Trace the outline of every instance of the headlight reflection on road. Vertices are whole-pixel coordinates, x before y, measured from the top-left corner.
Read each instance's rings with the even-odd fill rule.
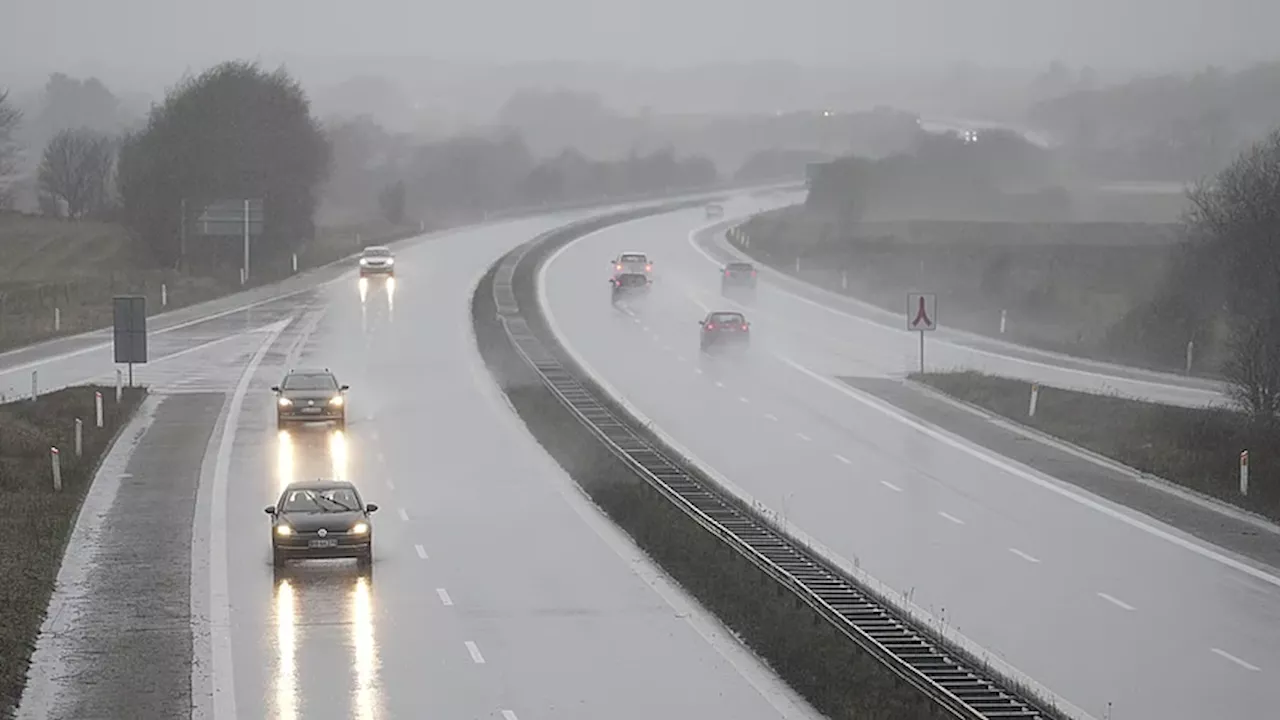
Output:
[[[281,720],[294,720],[298,717],[297,694],[296,640],[295,615],[297,610],[294,590],[288,580],[284,579],[277,582],[275,602],[276,644],[278,655],[276,663],[276,674],[274,683],[276,712],[275,717]]]
[[[362,304],[366,302],[367,298],[369,283],[368,278],[361,277],[358,281],[358,288],[360,299]]]
[[[283,491],[284,487],[293,481],[295,469],[294,462],[294,447],[293,440],[288,431],[282,430],[278,432],[277,465],[277,477],[279,489]]]
[[[352,645],[354,650],[355,690],[354,703],[355,717],[365,720],[372,720],[381,716],[378,675],[379,665],[374,626],[371,590],[369,578],[362,576],[357,578],[353,593],[352,612]]]
[[[392,277],[387,278],[385,283],[386,287],[387,301],[388,305],[389,321],[394,321],[394,297],[396,289],[396,279]]]
[[[329,439],[329,448],[332,465],[333,479],[338,480],[345,480],[347,475],[348,459],[348,450],[347,439],[343,430],[334,430]]]

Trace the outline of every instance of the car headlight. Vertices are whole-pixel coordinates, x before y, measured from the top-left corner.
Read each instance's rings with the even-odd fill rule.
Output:
[[[360,258],[359,263],[359,264],[363,265],[367,265],[369,261],[368,260],[367,258]]]
[[[282,536],[287,536],[292,535],[293,531],[291,527],[285,524],[281,524],[276,526],[276,534]]]
[[[292,401],[288,398],[284,397],[280,397],[278,400],[278,406],[284,407],[292,405]]]
[[[388,258],[385,261],[386,265],[390,265],[394,264],[394,258]]]
[[[356,535],[362,535],[368,533],[369,529],[369,525],[364,522],[358,522],[350,528],[350,533]]]
[[[332,398],[329,402],[330,405],[337,406],[341,407],[344,403],[343,397],[339,395]]]

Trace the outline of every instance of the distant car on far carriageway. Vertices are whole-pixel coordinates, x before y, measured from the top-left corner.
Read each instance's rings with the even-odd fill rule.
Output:
[[[706,219],[717,219],[723,217],[724,213],[723,205],[713,203],[706,205]]]
[[[380,275],[394,278],[394,257],[390,248],[383,246],[369,246],[364,249],[359,260],[359,270],[361,278],[373,275]]]

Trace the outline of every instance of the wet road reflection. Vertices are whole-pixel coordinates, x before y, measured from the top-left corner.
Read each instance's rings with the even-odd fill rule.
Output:
[[[361,303],[361,323],[362,331],[367,332],[369,328],[370,312],[371,308],[376,313],[382,309],[382,300],[385,299],[386,317],[388,323],[394,323],[394,299],[398,281],[393,277],[389,277],[372,280],[363,277],[358,279],[357,286]],[[371,284],[376,286],[372,288],[373,298],[370,298]]]
[[[297,717],[297,690],[296,643],[295,623],[296,605],[293,588],[287,579],[283,579],[276,585],[275,604],[276,643],[278,652],[274,682],[275,717],[281,720],[292,720]]]
[[[354,649],[355,665],[355,686],[354,703],[355,717],[365,720],[373,720],[381,715],[379,687],[377,681],[379,666],[374,630],[371,583],[369,577],[357,577],[353,593],[351,627],[351,642]]]
[[[348,473],[350,454],[347,433],[324,425],[313,429],[305,427],[293,430],[281,430],[277,432],[276,493],[282,492],[288,484],[299,481],[321,479],[350,480]]]

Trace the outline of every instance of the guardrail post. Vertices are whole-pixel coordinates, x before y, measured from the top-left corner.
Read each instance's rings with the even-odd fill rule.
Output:
[[[1034,417],[1037,408],[1039,388],[1038,384],[1033,383],[1031,387],[1028,414],[1029,417]]]
[[[55,447],[51,447],[51,462],[54,491],[60,491],[62,488],[62,483],[59,450]]]
[[[1249,468],[1249,454],[1247,449],[1240,452],[1239,480],[1240,492],[1242,496],[1247,496],[1248,492]]]
[[[104,427],[104,422],[103,399],[101,391],[95,391],[95,413],[96,427],[100,429]]]
[[[75,418],[75,434],[74,441],[75,453],[77,457],[81,457],[83,450],[83,424],[81,418]]]

